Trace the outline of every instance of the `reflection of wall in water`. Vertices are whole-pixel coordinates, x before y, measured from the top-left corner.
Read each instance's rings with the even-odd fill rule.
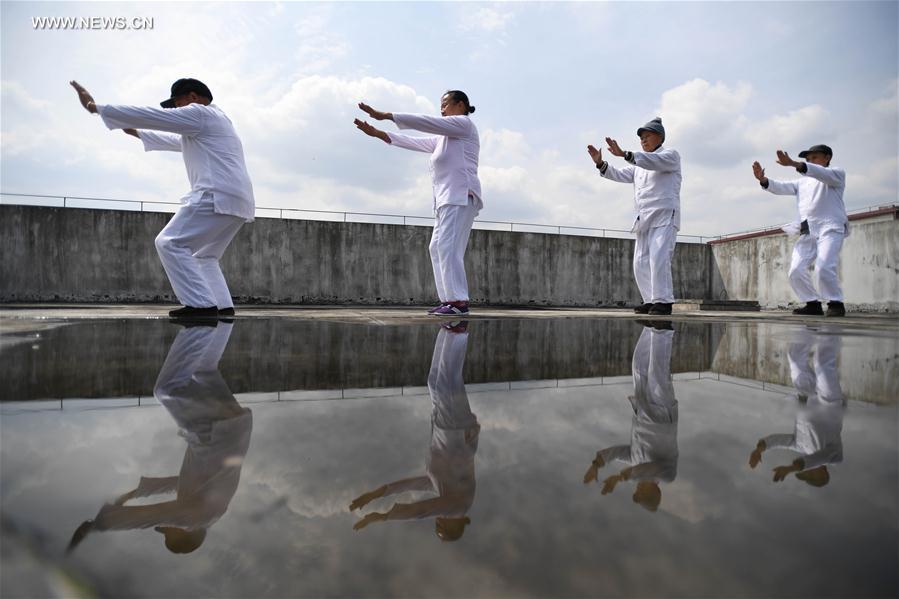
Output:
[[[236,322],[227,351],[219,366],[233,393],[315,389],[370,388],[425,385],[438,326],[377,326],[316,321],[247,319]],[[3,350],[0,361],[0,376],[5,381],[0,392],[0,401],[58,398],[150,395],[157,375],[178,328],[165,322],[145,320],[121,320],[112,322],[79,323],[43,332],[39,342],[18,344]],[[465,371],[465,383],[617,376],[630,376],[632,352],[643,327],[630,320],[546,319],[471,321]],[[687,333],[676,335],[672,361],[672,373],[709,370],[721,324],[676,324],[678,330]]]
[[[717,345],[712,366],[714,372],[745,379],[761,381],[788,387],[792,386],[788,356],[788,350],[793,334],[801,325],[789,329],[781,324],[760,323],[756,324],[728,323]],[[831,329],[823,334],[838,334],[842,336],[839,366],[840,383],[844,394],[847,399],[884,403],[894,403],[899,395],[899,338],[893,334],[873,335],[867,330],[864,335],[854,336],[851,330]]]

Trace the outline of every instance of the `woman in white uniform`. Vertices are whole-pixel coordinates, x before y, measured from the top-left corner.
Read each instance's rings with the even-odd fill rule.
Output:
[[[433,191],[433,207],[436,217],[431,241],[429,247],[437,291],[440,304],[428,312],[437,315],[463,315],[469,313],[469,293],[464,264],[464,256],[474,219],[483,206],[478,176],[479,138],[477,128],[468,115],[475,111],[464,91],[452,90],[445,93],[441,100],[441,117],[417,114],[380,112],[361,102],[358,107],[376,120],[392,120],[401,129],[412,129],[431,135],[417,137],[382,131],[365,121],[355,119],[354,123],[363,133],[380,139],[393,146],[431,154],[430,163]]]
[[[456,323],[448,322],[443,325],[436,339],[428,381],[428,388],[432,400],[431,439],[428,457],[426,461],[426,474],[385,484],[356,498],[350,505],[351,511],[362,508],[375,499],[411,491],[428,492],[433,495],[410,503],[397,502],[386,512],[370,512],[354,525],[354,530],[360,530],[375,522],[435,518],[435,532],[442,541],[455,541],[461,537],[470,520],[467,515],[473,504],[476,490],[475,461],[480,429],[476,416],[471,410],[463,377],[463,369],[468,342],[467,321]]]

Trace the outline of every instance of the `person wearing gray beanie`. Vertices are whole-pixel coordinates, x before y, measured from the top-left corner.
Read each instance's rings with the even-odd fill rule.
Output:
[[[607,137],[608,152],[625,160],[628,164],[620,169],[603,160],[602,151],[588,144],[588,152],[604,178],[621,183],[630,183],[634,186],[635,218],[631,231],[636,235],[633,264],[634,274],[642,299],[642,304],[634,309],[635,313],[661,315],[671,314],[674,301],[671,262],[680,224],[680,190],[682,179],[680,154],[675,150],[663,147],[665,131],[661,118],[657,117],[637,129],[642,151],[623,151],[615,139]]]

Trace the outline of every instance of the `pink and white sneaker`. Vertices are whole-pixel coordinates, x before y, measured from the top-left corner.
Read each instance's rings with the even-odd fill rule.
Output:
[[[469,309],[467,304],[461,306],[457,306],[452,304],[445,304],[431,313],[432,315],[439,316],[456,316],[469,314]]]

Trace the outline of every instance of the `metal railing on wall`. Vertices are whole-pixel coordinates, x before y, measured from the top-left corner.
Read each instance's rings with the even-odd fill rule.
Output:
[[[171,213],[176,211],[180,203],[174,202],[147,201],[75,196],[64,196],[0,192],[0,204],[31,205],[55,207],[123,210]],[[256,218],[274,218],[296,220],[311,220],[333,222],[433,226],[433,217],[394,214],[267,207],[256,207]],[[633,239],[634,235],[628,230],[578,226],[556,225],[510,221],[475,220],[474,229],[530,233],[536,233],[626,239]],[[683,243],[704,243],[721,237],[683,234],[677,234],[677,240]]]

